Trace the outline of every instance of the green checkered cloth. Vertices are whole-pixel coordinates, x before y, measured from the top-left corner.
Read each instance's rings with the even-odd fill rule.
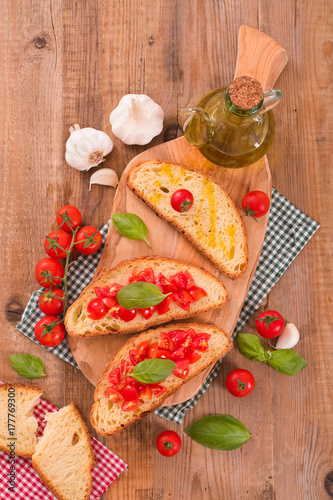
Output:
[[[233,334],[234,338],[283,274],[295,258],[319,227],[315,221],[298,209],[282,195],[273,188],[269,220],[264,243],[256,272]],[[96,270],[103,249],[103,245],[96,254],[89,256],[80,255],[70,268],[68,282],[69,297],[73,302],[90,282]],[[156,410],[156,414],[179,424],[181,423],[185,415],[197,402],[201,396],[205,393],[212,381],[217,375],[222,362],[222,358],[214,366],[203,385],[194,397],[180,404]],[[34,336],[34,325],[44,316],[38,306],[38,297],[44,288],[33,293],[17,327],[21,332],[32,340],[38,343]],[[70,350],[66,339],[58,346],[46,349],[78,368]],[[101,230],[104,242],[109,226],[109,221]]]

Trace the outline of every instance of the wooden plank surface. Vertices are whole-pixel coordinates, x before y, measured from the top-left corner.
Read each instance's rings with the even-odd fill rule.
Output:
[[[171,459],[160,457],[153,444],[159,432],[167,428],[179,430],[178,426],[153,415],[125,433],[103,441],[129,464],[129,472],[119,478],[103,499],[135,500],[198,499],[322,500],[333,497],[331,365],[333,360],[332,335],[332,244],[331,215],[333,208],[330,176],[333,111],[332,102],[332,8],[325,0],[313,2],[250,0],[246,2],[207,0],[149,1],[67,0],[38,3],[27,0],[1,2],[0,49],[1,68],[0,109],[2,119],[1,154],[1,287],[0,380],[25,381],[11,370],[7,356],[13,352],[30,352],[43,358],[49,376],[39,383],[45,388],[44,397],[59,406],[75,401],[87,419],[93,399],[93,388],[81,373],[20,334],[15,327],[31,293],[37,288],[34,279],[34,264],[44,256],[42,245],[44,234],[55,227],[54,211],[69,202],[78,206],[87,222],[100,226],[109,218],[114,194],[113,189],[94,186],[90,194],[87,190],[89,175],[70,168],[63,159],[68,129],[73,123],[101,128],[110,134],[109,114],[125,93],[147,93],[165,109],[165,130],[150,146],[180,135],[179,108],[197,102],[209,90],[232,81],[236,56],[238,27],[243,23],[258,27],[277,40],[287,51],[289,62],[277,84],[285,93],[284,101],[276,110],[276,139],[268,155],[274,186],[305,212],[320,222],[321,228],[272,291],[263,306],[277,309],[289,320],[299,326],[301,337],[297,350],[310,364],[302,373],[289,378],[263,365],[252,363],[241,356],[236,348],[227,357],[210,389],[185,419],[183,428],[204,415],[217,412],[229,413],[240,419],[254,435],[246,445],[232,452],[219,452],[203,448],[184,436],[182,453]],[[244,400],[238,400],[227,393],[224,383],[227,373],[236,366],[251,369],[258,383],[253,394]],[[127,162],[145,148],[125,146],[116,139],[114,150],[103,166],[114,167],[120,175]],[[254,322],[252,318],[244,331],[253,331]]]

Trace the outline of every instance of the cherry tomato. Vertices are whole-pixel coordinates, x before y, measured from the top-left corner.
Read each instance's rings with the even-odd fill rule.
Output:
[[[102,243],[102,237],[100,232],[95,227],[91,226],[83,226],[78,232],[75,237],[75,247],[80,253],[85,255],[89,255],[93,254],[98,251]]]
[[[149,341],[143,341],[139,343],[136,349],[137,353],[140,359],[141,358],[145,357],[145,356],[150,344]]]
[[[245,212],[246,216],[251,217],[255,220],[261,217],[266,214],[269,210],[270,206],[270,200],[266,193],[262,191],[250,191],[243,197],[242,204],[242,209]]]
[[[167,387],[163,386],[159,384],[150,384],[151,390],[155,397],[158,397],[162,395],[167,391]]]
[[[106,316],[107,312],[108,312],[108,308],[100,298],[94,298],[88,303],[87,308],[88,317],[93,320],[97,320],[101,319]]]
[[[172,194],[171,199],[171,205],[174,210],[178,212],[183,213],[187,211],[192,207],[194,199],[192,193],[189,191],[185,189],[179,189]]]
[[[122,392],[123,395],[125,400],[130,401],[137,400],[138,398],[138,393],[136,389],[133,385],[129,384],[127,384],[124,388]]]
[[[191,310],[190,309],[190,304],[194,302],[194,299],[190,293],[186,290],[179,290],[178,292],[174,292],[172,296],[174,301],[178,304],[178,306],[187,311]]]
[[[186,353],[186,359],[188,359],[190,364],[193,364],[200,359],[201,359],[201,355],[193,349],[191,348],[187,348]]]
[[[105,394],[106,398],[107,398],[114,403],[116,403],[123,400],[124,398],[122,394],[117,390],[113,387],[109,387],[106,391]]]
[[[122,405],[121,409],[124,411],[131,411],[141,406],[142,402],[141,400],[137,399],[138,400],[125,401]]]
[[[41,284],[44,288],[49,288],[52,286],[59,286],[62,282],[62,280],[57,278],[64,278],[64,270],[61,264],[58,260],[51,258],[45,258],[40,260],[36,266],[35,273],[36,278],[37,282]]]
[[[182,442],[180,436],[176,432],[172,431],[164,431],[159,435],[157,439],[156,444],[158,450],[163,456],[170,457],[176,455],[180,451]]]
[[[131,321],[136,317],[137,311],[136,309],[128,310],[123,307],[119,305],[119,318],[126,322],[130,322]]]
[[[199,333],[196,337],[196,338],[193,342],[193,343],[192,347],[200,351],[206,351],[208,348],[208,342],[211,336],[210,334],[203,333]]]
[[[109,310],[118,305],[118,303],[116,297],[105,297],[101,298],[102,301],[106,306]]]
[[[63,313],[64,307],[64,303],[61,299],[64,295],[63,290],[58,288],[51,288],[46,292],[41,292],[38,303],[40,309],[44,314],[57,316]],[[59,296],[61,298],[55,298]]]
[[[139,272],[135,269],[133,271],[131,276],[129,280],[129,283],[142,281],[150,283],[155,283],[155,281],[154,270],[150,267],[151,268],[146,268]]]
[[[255,380],[253,376],[250,371],[243,369],[235,369],[229,373],[226,379],[226,386],[228,391],[233,395],[237,397],[244,397],[251,393],[255,386]]]
[[[135,349],[130,349],[129,352],[129,357],[132,364],[134,365],[138,364],[141,360],[140,357]]]
[[[169,333],[169,335],[174,343],[175,346],[179,346],[186,338],[187,336],[187,332],[184,330],[174,330],[174,331]]]
[[[65,328],[63,324],[58,317],[54,316],[45,316],[35,325],[34,332],[36,338],[43,346],[50,347],[54,347],[60,344],[63,340],[65,336]]]
[[[75,207],[70,205],[66,205],[61,208],[57,213],[56,218],[59,228],[71,234],[76,229],[81,226],[82,222],[82,217],[80,211]]]
[[[190,290],[196,287],[194,279],[187,269],[184,274],[186,278],[186,289],[189,290]]]
[[[183,347],[178,347],[173,353],[172,351],[170,358],[174,361],[178,361],[182,359],[185,359],[187,350],[186,348],[182,346]]]
[[[116,283],[113,283],[112,285],[104,287],[94,287],[94,290],[97,297],[102,299],[105,298],[111,298],[116,296],[118,292],[122,287],[123,286]]]
[[[70,235],[66,232],[61,230],[55,230],[47,235],[44,244],[44,248],[47,254],[51,257],[56,259],[60,259],[68,257],[65,251],[68,251],[71,244],[72,239]],[[56,244],[60,245],[64,250],[57,247]]]
[[[170,352],[166,350],[162,349],[158,349],[156,354],[156,358],[163,359],[170,359]]]
[[[255,324],[256,329],[259,334],[265,338],[274,338],[280,335],[284,328],[284,320],[280,313],[276,311],[272,310],[268,310],[258,315]]]
[[[174,348],[174,344],[169,334],[161,332],[163,333],[160,334],[160,338],[159,345],[158,343],[159,348],[168,350],[172,351]]]
[[[122,359],[121,362],[120,370],[121,374],[125,375],[129,373],[133,370],[133,366],[131,366],[129,362],[126,360]]]
[[[118,367],[110,372],[107,378],[108,382],[113,383],[111,384],[116,384],[120,382],[120,368]]]
[[[207,296],[207,292],[203,289],[199,287],[192,288],[194,289],[189,290],[190,295],[191,295],[195,302],[206,296]]]

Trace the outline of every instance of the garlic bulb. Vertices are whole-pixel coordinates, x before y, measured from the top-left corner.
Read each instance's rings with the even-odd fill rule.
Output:
[[[94,184],[98,184],[112,187],[116,187],[119,182],[119,179],[117,174],[114,170],[107,168],[102,168],[93,173],[90,178],[89,191],[91,190],[91,185]]]
[[[87,127],[82,129],[77,124],[69,129],[71,134],[66,143],[66,161],[70,166],[79,170],[88,170],[104,161],[104,157],[112,151],[113,147],[113,143],[109,136],[105,133],[96,129]]]
[[[290,349],[292,348],[298,343],[300,336],[299,332],[295,325],[291,323],[287,323],[283,331],[279,337],[278,336],[278,340],[276,344],[276,349]]]
[[[161,133],[163,126],[164,113],[161,107],[152,100],[149,96],[142,94],[128,94],[121,99],[116,109],[113,110],[110,116],[110,120],[114,135],[127,145],[146,145],[156,136]]]

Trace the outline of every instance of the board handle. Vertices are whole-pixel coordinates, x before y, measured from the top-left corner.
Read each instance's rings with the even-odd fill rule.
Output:
[[[264,91],[272,89],[279,75],[287,63],[288,59],[286,52],[281,45],[265,33],[247,25],[241,25],[238,34],[238,50],[235,74],[234,78],[241,76],[250,76],[259,80],[262,85]]]

